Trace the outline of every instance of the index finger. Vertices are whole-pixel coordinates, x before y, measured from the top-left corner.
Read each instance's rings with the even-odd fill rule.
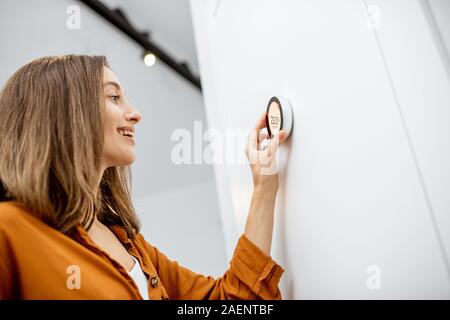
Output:
[[[254,128],[258,130],[263,128],[266,127],[266,116],[267,112],[264,112],[260,117],[258,121],[257,122],[256,126]]]
[[[258,150],[258,138],[260,129],[266,127],[266,112],[264,112],[260,117],[257,122],[257,123],[254,128],[250,131],[248,144],[251,150]]]

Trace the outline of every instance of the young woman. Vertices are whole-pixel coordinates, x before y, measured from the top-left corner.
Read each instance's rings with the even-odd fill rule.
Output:
[[[135,159],[134,142],[134,126],[141,121],[141,114],[125,98],[122,85],[108,66],[105,56],[69,56],[45,57],[33,61],[20,68],[8,81],[0,94],[0,229],[0,299],[281,299],[278,283],[284,270],[270,256],[273,223],[274,205],[278,187],[278,175],[262,174],[262,170],[273,162],[277,146],[286,138],[283,131],[267,149],[260,148],[260,129],[265,126],[265,113],[250,134],[246,151],[248,156],[257,155],[251,163],[254,191],[244,234],[240,237],[228,270],[219,278],[206,277],[195,273],[170,260],[156,248],[147,242],[139,232],[139,222],[132,205],[129,190],[129,167]],[[264,157],[270,161],[258,161]]]

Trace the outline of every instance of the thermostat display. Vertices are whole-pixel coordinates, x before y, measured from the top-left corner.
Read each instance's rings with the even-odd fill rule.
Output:
[[[278,96],[273,96],[269,101],[267,108],[266,122],[267,128],[268,133],[271,138],[279,133],[280,130],[284,130],[289,136],[292,126],[292,110],[290,102],[286,98]]]

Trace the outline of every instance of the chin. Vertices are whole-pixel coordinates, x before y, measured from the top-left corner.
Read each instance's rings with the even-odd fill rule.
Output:
[[[123,157],[122,161],[120,162],[122,163],[121,166],[126,166],[130,165],[134,162],[136,157],[134,153],[133,154],[128,156],[129,157]]]
[[[110,157],[111,160],[109,162],[111,167],[112,166],[128,166],[130,165],[135,161],[136,157],[135,153],[133,152],[128,152],[128,153],[115,156],[116,157]]]

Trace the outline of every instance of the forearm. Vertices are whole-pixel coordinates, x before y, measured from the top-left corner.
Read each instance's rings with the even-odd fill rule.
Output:
[[[274,219],[274,211],[276,196],[278,188],[271,186],[255,186],[252,197],[249,212],[246,223],[245,232],[246,237],[259,247],[262,251],[268,255],[270,255],[272,239]]]
[[[246,237],[263,251],[266,255],[270,256],[274,219],[274,212],[275,202],[279,184],[278,176],[277,157],[277,151],[280,145],[287,137],[286,133],[282,129],[278,134],[271,138],[268,146],[262,147],[259,143],[267,138],[267,133],[261,133],[260,130],[266,127],[266,112],[264,112],[259,119],[254,129],[250,131],[248,143],[246,147],[246,154],[248,158],[252,172],[254,188],[244,233]]]

